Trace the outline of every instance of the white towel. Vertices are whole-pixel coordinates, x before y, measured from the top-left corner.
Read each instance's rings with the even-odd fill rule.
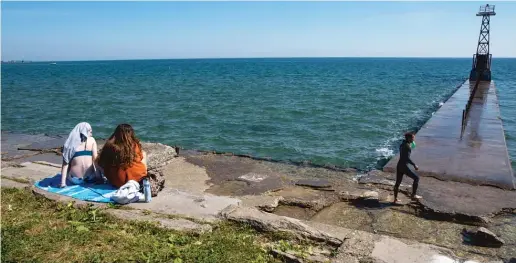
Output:
[[[126,204],[141,201],[145,201],[145,198],[143,193],[139,192],[140,187],[139,183],[133,180],[129,180],[127,183],[122,186],[111,196],[111,200],[119,204]]]
[[[78,124],[74,127],[74,128],[70,133],[63,147],[63,153],[62,155],[65,162],[68,163],[71,161],[75,153],[77,146],[79,146],[83,140],[82,137],[87,138],[88,138],[89,132],[92,129],[90,124],[86,122],[82,122]]]

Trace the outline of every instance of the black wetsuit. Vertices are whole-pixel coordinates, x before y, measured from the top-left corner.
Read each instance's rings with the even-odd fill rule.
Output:
[[[397,174],[396,178],[395,191],[397,191],[402,181],[404,173],[408,176],[413,179],[413,190],[412,188],[413,195],[415,194],[417,189],[419,180],[419,176],[414,173],[408,166],[408,164],[415,166],[414,162],[410,159],[411,151],[410,143],[409,144],[405,139],[400,146],[400,157],[397,166]]]

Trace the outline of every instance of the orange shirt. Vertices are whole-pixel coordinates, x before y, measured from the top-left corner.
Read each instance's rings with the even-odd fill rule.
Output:
[[[130,180],[133,180],[138,182],[147,175],[147,169],[144,163],[142,162],[143,156],[141,149],[136,145],[135,148],[138,158],[137,156],[138,161],[134,161],[131,166],[126,169],[121,169],[123,168],[117,166],[113,166],[103,167],[104,171],[104,175],[108,180],[111,184],[119,188],[125,184]]]

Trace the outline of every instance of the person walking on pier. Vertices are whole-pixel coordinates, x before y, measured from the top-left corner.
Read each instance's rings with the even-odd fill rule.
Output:
[[[420,169],[410,158],[412,147],[415,147],[415,135],[410,132],[404,134],[405,139],[403,141],[400,146],[400,157],[397,166],[396,178],[396,182],[394,188],[394,203],[399,202],[398,198],[399,187],[402,181],[404,173],[408,176],[413,179],[412,193],[411,197],[416,199],[420,199],[422,197],[415,194],[417,190],[419,181],[419,176],[412,171],[408,166],[408,164],[413,165],[416,171]]]

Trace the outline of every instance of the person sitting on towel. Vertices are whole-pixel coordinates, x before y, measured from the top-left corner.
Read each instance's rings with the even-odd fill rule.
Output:
[[[103,169],[104,175],[111,184],[119,188],[125,184],[130,180],[140,182],[143,177],[147,176],[147,163],[146,154],[142,149],[140,142],[136,137],[133,128],[128,124],[121,124],[116,127],[114,132],[107,141],[101,152],[99,159],[99,166]]]
[[[78,123],[70,133],[63,147],[63,159],[61,171],[61,178],[60,187],[66,187],[67,184],[80,184],[83,182],[83,178],[94,179],[100,179],[101,177],[99,171],[95,165],[95,161],[97,157],[97,145],[96,141],[92,136],[92,129],[90,124],[86,122]]]

